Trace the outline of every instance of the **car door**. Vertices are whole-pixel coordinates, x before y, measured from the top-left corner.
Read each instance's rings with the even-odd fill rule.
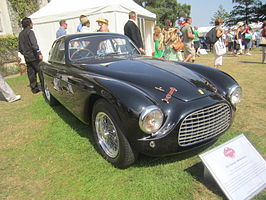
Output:
[[[68,73],[69,68],[65,66],[67,65],[65,61],[65,43],[64,39],[61,40],[57,40],[55,43],[49,59],[49,63],[50,63],[52,67],[51,66],[48,73],[52,74],[53,80],[52,79],[53,87],[52,85],[53,95],[55,92],[56,97],[59,99],[62,104],[65,104],[65,93],[69,93],[67,92],[74,93],[68,85],[67,82],[69,71]]]
[[[58,61],[58,53],[60,48],[60,44],[64,43],[63,42],[63,40],[58,40],[53,43],[50,53],[49,51],[49,57],[48,62],[45,66],[43,71],[43,75],[45,76],[46,83],[48,87],[50,92],[56,97],[56,99],[60,100],[62,95],[62,88],[60,82],[60,67],[63,62]]]
[[[60,44],[59,49],[63,50],[68,53],[60,54],[59,52],[53,59],[56,60],[58,72],[57,72],[59,80],[61,92],[61,100],[66,108],[67,108],[78,117],[83,116],[84,114],[84,107],[86,103],[87,98],[94,90],[93,84],[89,81],[88,73],[88,69],[85,71],[85,67],[79,64],[72,64],[71,62],[67,62],[64,60],[71,60],[66,58],[62,56],[71,57],[69,56],[73,54],[72,50],[76,51],[84,48],[81,46],[75,46],[74,50],[70,41],[69,43],[65,44]],[[63,48],[68,48],[66,50]],[[86,76],[82,75],[86,74]]]

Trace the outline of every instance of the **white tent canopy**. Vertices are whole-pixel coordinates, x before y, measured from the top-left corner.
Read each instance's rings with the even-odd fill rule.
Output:
[[[214,26],[207,26],[205,27],[199,27],[198,30],[201,35],[204,35],[210,31]]]
[[[86,15],[90,19],[91,25],[91,30],[94,31],[99,28],[96,22],[98,17],[103,17],[109,20],[109,26],[110,32],[120,33],[123,34],[124,32],[123,28],[128,19],[128,13],[131,11],[135,11],[138,16],[138,22],[140,30],[141,30],[146,52],[150,56],[152,52],[153,46],[152,34],[155,22],[156,15],[140,6],[132,0],[96,0],[98,1],[90,0],[52,0],[51,2],[30,16],[34,25],[34,29],[40,48],[43,53],[45,61],[48,57],[48,53],[53,42],[56,38],[55,36],[59,26],[59,21],[63,19],[67,20],[68,26],[67,32],[70,34],[72,33],[76,33],[76,29],[79,23],[79,15]]]

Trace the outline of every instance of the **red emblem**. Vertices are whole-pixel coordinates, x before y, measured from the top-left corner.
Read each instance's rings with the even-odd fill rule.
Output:
[[[161,100],[167,103],[169,103],[169,101],[172,97],[173,93],[177,91],[177,89],[172,87],[171,87],[169,92],[164,99]]]
[[[226,157],[235,158],[235,150],[231,148],[227,147],[225,147],[224,150],[224,154]]]

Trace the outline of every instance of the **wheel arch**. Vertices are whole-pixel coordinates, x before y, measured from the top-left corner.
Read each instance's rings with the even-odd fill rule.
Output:
[[[87,123],[90,123],[91,121],[91,116],[94,104],[96,103],[96,101],[102,98],[103,98],[103,97],[97,94],[92,94],[88,99],[85,106],[85,116],[84,118]]]
[[[86,123],[91,123],[91,116],[93,109],[94,104],[95,105],[96,101],[100,99],[105,99],[109,103],[114,106],[116,112],[117,112],[118,116],[124,125],[124,130],[128,130],[133,127],[135,128],[125,132],[127,132],[126,137],[132,137],[137,134],[129,134],[130,131],[136,131],[136,125],[138,129],[139,128],[138,124],[139,116],[143,109],[148,106],[155,104],[144,92],[135,87],[124,82],[113,80],[100,80],[101,86],[97,87],[96,92],[90,95],[86,103],[85,108],[85,117]],[[142,132],[138,134],[143,134]]]

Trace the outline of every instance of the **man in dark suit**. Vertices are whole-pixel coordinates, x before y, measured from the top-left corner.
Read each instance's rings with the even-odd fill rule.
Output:
[[[41,78],[39,64],[43,57],[37,43],[37,40],[34,33],[31,29],[33,28],[33,25],[31,19],[26,17],[22,21],[22,25],[23,29],[20,33],[19,36],[19,52],[24,56],[27,66],[27,72],[29,80],[32,93],[36,93],[40,92],[40,87],[38,83],[37,82],[37,73],[39,76],[39,78],[41,82]]]
[[[136,24],[136,18],[137,20],[136,13],[134,11],[130,11],[132,12],[129,12],[129,19],[127,23],[125,24],[124,29],[124,34],[130,38],[135,44],[142,53],[144,53],[143,44],[140,31],[137,25]]]

